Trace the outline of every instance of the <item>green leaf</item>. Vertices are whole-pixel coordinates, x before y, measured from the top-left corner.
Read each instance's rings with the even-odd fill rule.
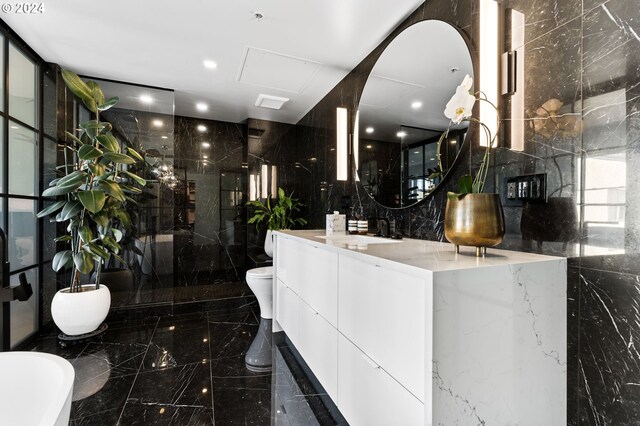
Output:
[[[80,251],[73,256],[73,261],[78,271],[83,274],[88,274],[93,270],[94,266],[94,262],[93,258],[91,254],[84,251]]]
[[[117,254],[120,250],[121,246],[118,244],[113,236],[107,235],[102,238],[102,240],[103,244],[109,248],[113,253]]]
[[[52,269],[57,272],[64,268],[65,269],[70,267],[72,263],[72,253],[69,249],[64,251],[61,251],[55,254],[52,263]]]
[[[101,135],[106,135],[110,133],[113,128],[112,124],[109,122],[103,122],[103,128],[100,132]]]
[[[105,161],[123,164],[135,164],[136,161],[131,157],[125,154],[113,152],[106,152],[103,157]]]
[[[104,127],[104,124],[99,122],[95,120],[91,120],[87,122],[80,125],[80,126],[84,131],[87,136],[92,140],[95,140],[100,133]]]
[[[102,211],[93,215],[93,219],[95,223],[104,228],[106,228],[109,224],[109,216],[107,212],[106,211]]]
[[[44,190],[42,194],[43,197],[47,197],[51,196],[51,197],[68,194],[72,192],[82,185],[84,181],[75,183],[64,186],[58,185],[54,186],[56,187],[51,187]]]
[[[141,194],[142,192],[143,191],[139,188],[135,187],[131,185],[123,184],[121,184],[121,187],[125,192],[133,194]]]
[[[125,195],[121,188],[119,184],[113,181],[101,180],[99,183],[100,187],[107,193],[116,199],[120,201],[125,201]]]
[[[127,147],[127,150],[128,154],[139,161],[144,161],[144,158],[135,150],[133,148]]]
[[[73,141],[78,144],[83,145],[84,143],[83,141],[73,134],[67,131],[65,131],[65,134]]]
[[[278,190],[278,196],[281,200],[282,199],[285,197],[285,193],[283,189],[279,187]]]
[[[91,242],[86,245],[82,247],[86,250],[88,250],[95,255],[98,256],[106,261],[108,261],[110,257],[110,253],[102,247],[94,243]]]
[[[86,181],[87,175],[84,171],[77,170],[63,177],[57,182],[56,186],[67,186],[72,185],[78,183],[83,183]]]
[[[127,263],[123,258],[116,254],[113,254],[114,258],[124,265],[127,265]]]
[[[116,216],[120,219],[122,223],[125,228],[129,228],[131,225],[131,219],[129,215],[125,210],[120,209],[116,211]]]
[[[66,85],[73,94],[80,98],[90,111],[95,112],[97,111],[97,106],[94,99],[92,89],[76,74],[69,70],[64,69],[61,73]]]
[[[123,237],[123,232],[118,229],[112,229],[113,234],[116,241],[116,242],[120,242],[121,241]]]
[[[109,134],[104,134],[97,137],[98,142],[108,151],[116,153],[120,151],[120,146],[117,140],[113,135]]]
[[[78,151],[78,155],[81,160],[93,160],[103,155],[103,152],[99,149],[91,145],[82,145]]]
[[[59,243],[67,242],[71,241],[71,236],[69,235],[63,235],[54,239],[54,242]]]
[[[88,168],[91,172],[96,178],[100,178],[104,176],[106,172],[106,166],[101,164],[89,164]]]
[[[462,194],[471,193],[473,192],[473,179],[471,175],[466,174],[466,175],[461,176],[458,181],[459,192]]]
[[[139,176],[133,173],[127,171],[123,172],[137,183],[142,186],[145,186],[146,184],[146,180]]]
[[[105,97],[103,92],[100,87],[95,81],[91,80],[90,80],[86,82],[86,84],[92,91],[92,95],[94,100],[97,105],[102,105],[105,101]]]
[[[120,98],[116,97],[112,97],[97,106],[100,111],[105,111],[116,105]]]
[[[105,193],[101,190],[91,190],[89,191],[83,191],[77,193],[78,198],[82,204],[88,211],[92,213],[96,213],[101,210],[104,205],[106,198]]]
[[[66,201],[58,201],[53,204],[45,208],[37,214],[37,217],[40,218],[47,216],[61,209],[66,203]]]
[[[93,240],[93,234],[91,230],[88,226],[84,225],[78,228],[78,233],[82,241],[86,244]]]
[[[76,216],[81,212],[82,208],[82,204],[77,200],[67,201],[59,217],[59,221],[63,222],[72,218]]]

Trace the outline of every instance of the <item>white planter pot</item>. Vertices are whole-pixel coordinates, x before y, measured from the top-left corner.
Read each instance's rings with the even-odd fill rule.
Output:
[[[264,246],[264,250],[268,257],[273,257],[273,240],[272,231],[268,230],[266,234]]]
[[[102,285],[96,290],[94,284],[82,285],[83,291],[75,293],[70,293],[68,288],[60,290],[54,296],[51,307],[51,312],[54,322],[63,333],[72,336],[88,333],[96,330],[105,319],[109,311],[111,299],[109,290],[106,286]]]

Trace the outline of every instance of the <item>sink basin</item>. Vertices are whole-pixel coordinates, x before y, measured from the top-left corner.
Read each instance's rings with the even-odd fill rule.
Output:
[[[367,236],[363,235],[323,235],[321,236],[316,236],[316,238],[324,239],[330,242],[341,244],[354,245],[381,244],[388,244],[399,243],[403,240],[396,240],[387,238]]]

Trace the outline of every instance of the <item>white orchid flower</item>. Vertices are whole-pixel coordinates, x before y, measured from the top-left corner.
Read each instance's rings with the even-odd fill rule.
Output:
[[[446,105],[444,115],[448,118],[455,124],[459,124],[462,120],[471,116],[472,114],[472,109],[476,99],[470,92],[474,80],[468,75],[466,75],[461,84],[456,89],[455,93]]]

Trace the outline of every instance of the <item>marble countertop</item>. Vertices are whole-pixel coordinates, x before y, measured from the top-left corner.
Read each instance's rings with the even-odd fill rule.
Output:
[[[488,248],[485,257],[475,257],[475,247],[460,247],[460,253],[456,254],[454,245],[449,243],[405,238],[401,240],[391,240],[379,238],[384,241],[395,241],[391,243],[384,243],[368,242],[379,237],[370,237],[367,244],[361,243],[355,244],[348,241],[349,234],[335,234],[325,239],[325,229],[318,230],[298,230],[276,231],[277,235],[299,239],[309,242],[316,246],[356,257],[369,258],[370,261],[391,266],[394,264],[412,267],[423,271],[440,272],[485,267],[512,265],[535,262],[559,260],[564,258],[529,253]]]

